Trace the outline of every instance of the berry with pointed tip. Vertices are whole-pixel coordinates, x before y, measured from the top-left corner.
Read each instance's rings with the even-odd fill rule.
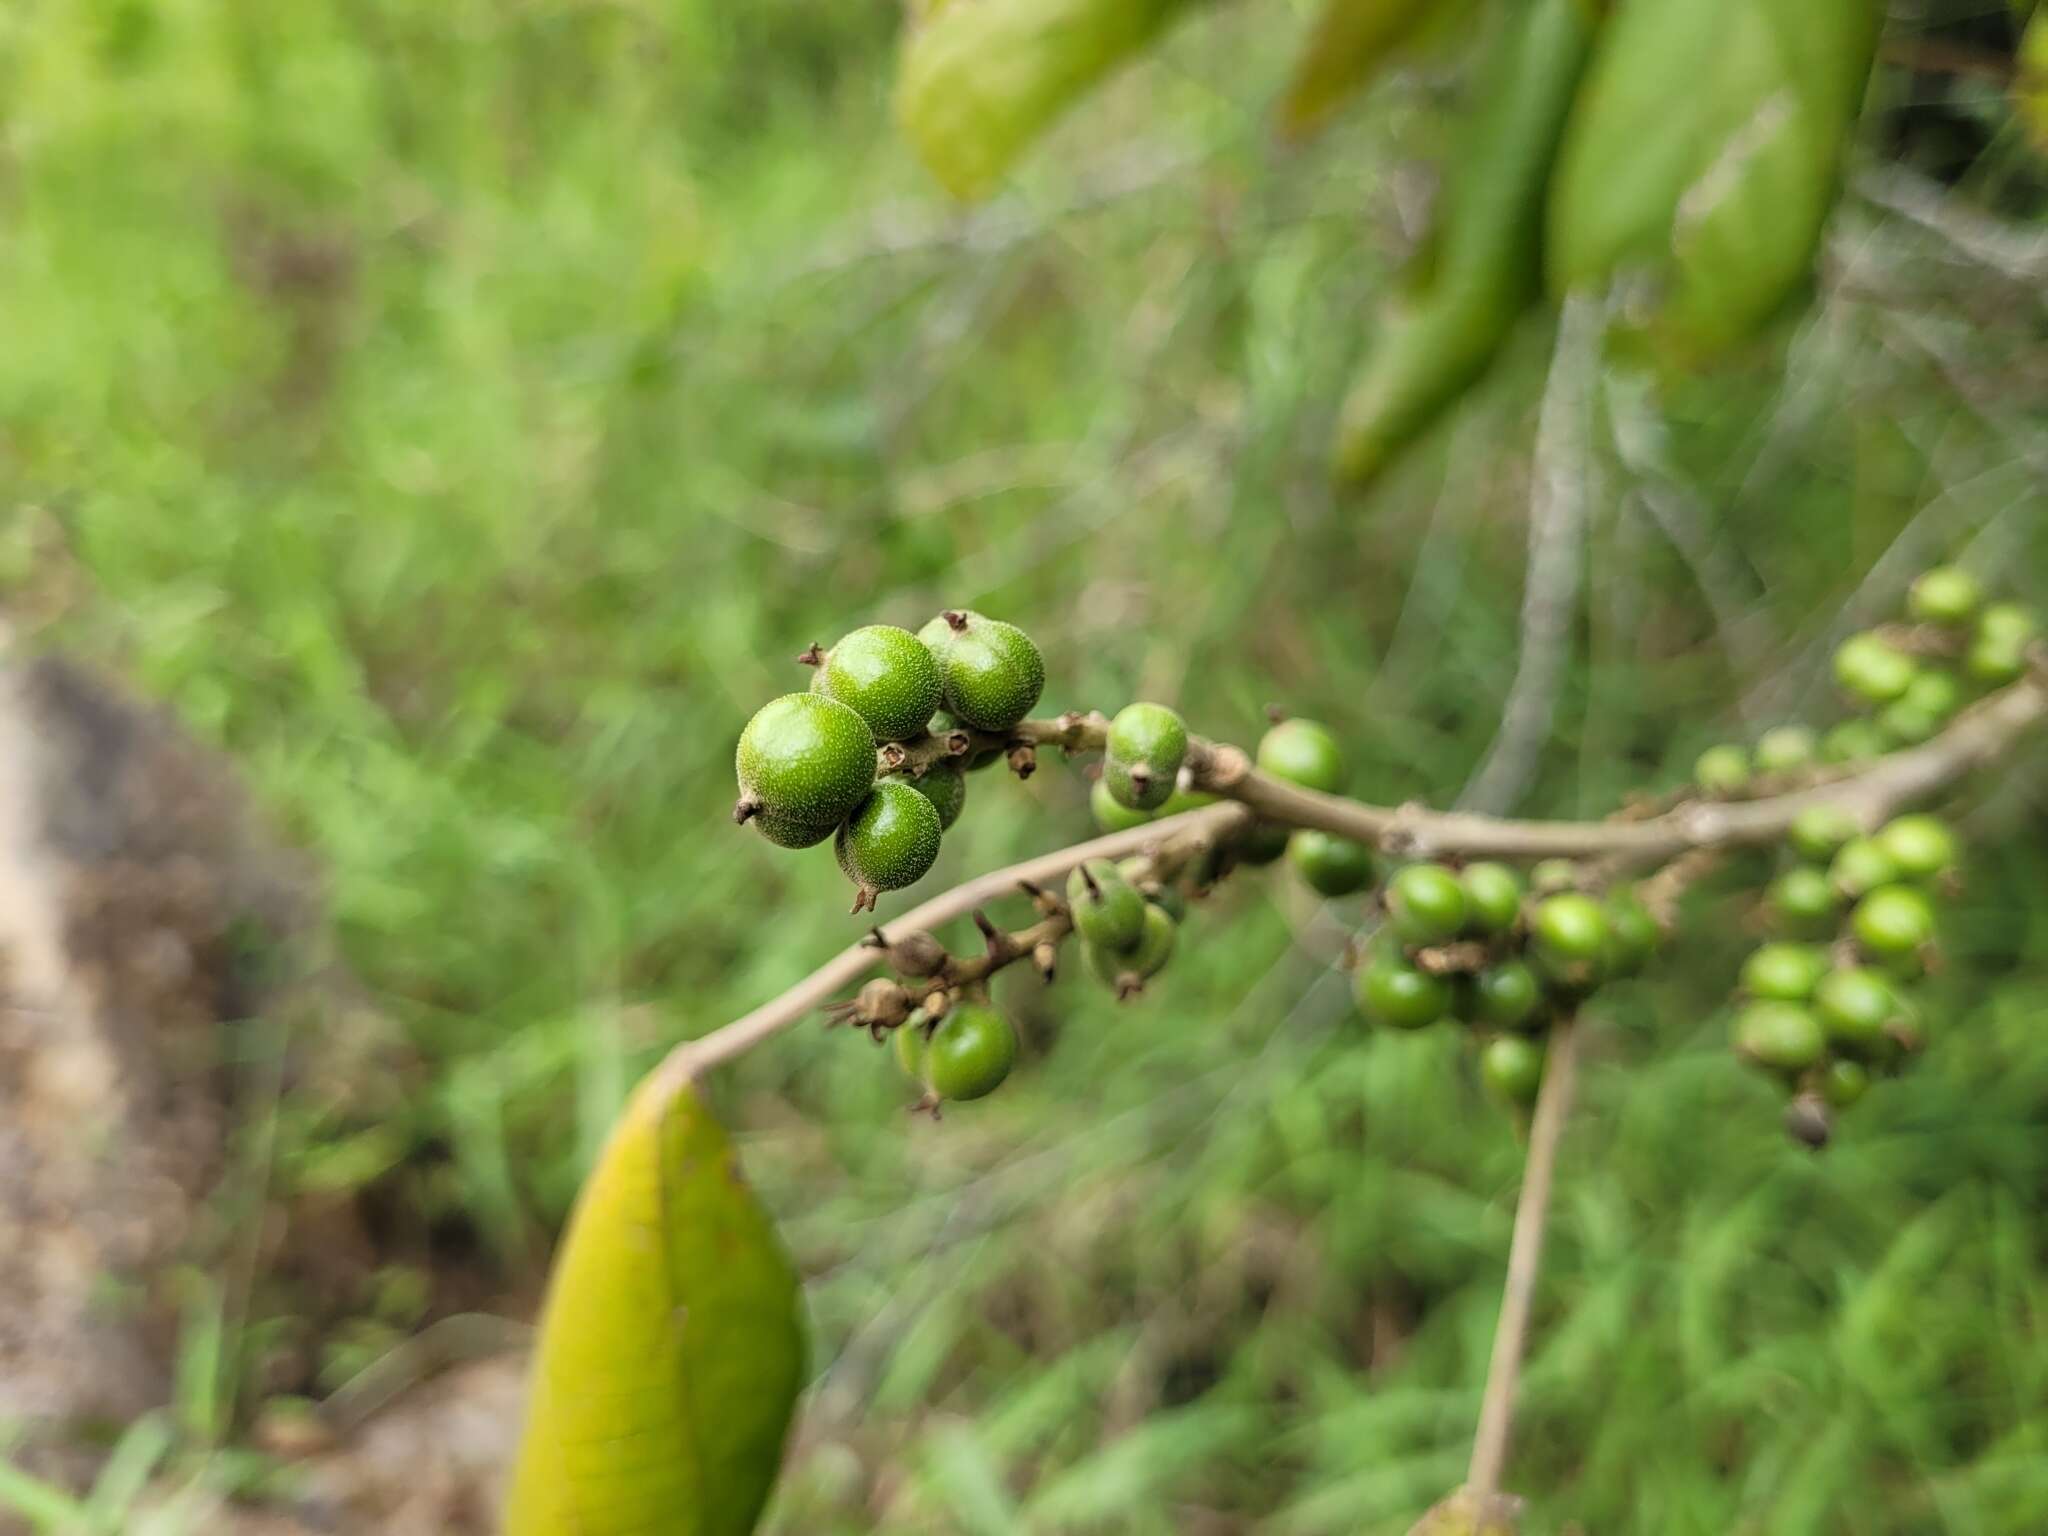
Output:
[[[1139,702],[1126,706],[1112,721],[1107,731],[1103,779],[1120,803],[1140,809],[1157,809],[1171,797],[1189,744],[1186,724],[1176,712],[1157,703]]]
[[[1737,1015],[1734,1027],[1735,1048],[1739,1054],[1761,1068],[1792,1078],[1814,1066],[1825,1052],[1825,1035],[1814,1013],[1796,1003],[1777,1000],[1763,1000],[1749,1004]]]
[[[942,837],[939,812],[932,802],[910,785],[894,779],[880,782],[838,832],[834,849],[843,872],[859,889],[863,905],[871,906],[877,892],[904,888],[922,877],[936,860]]]
[[[1609,969],[1615,977],[1630,977],[1639,974],[1654,955],[1663,938],[1662,930],[1656,919],[1631,889],[1612,893],[1606,904],[1606,914],[1610,929]]]
[[[1884,733],[1872,720],[1854,719],[1837,724],[1823,737],[1820,747],[1820,759],[1826,763],[1842,765],[1871,761],[1885,755],[1890,745]]]
[[[1785,773],[1811,766],[1818,749],[1818,738],[1810,727],[1790,723],[1766,730],[1757,740],[1753,755],[1755,768],[1762,773]]]
[[[1466,909],[1465,931],[1475,937],[1498,937],[1512,931],[1518,919],[1523,893],[1522,879],[1510,866],[1493,861],[1482,861],[1465,866],[1457,877],[1464,893]]]
[[[1532,867],[1530,874],[1530,888],[1538,894],[1548,894],[1576,889],[1580,879],[1579,865],[1572,859],[1558,857],[1541,860]]]
[[[1025,718],[1041,696],[1046,672],[1041,652],[1027,634],[1019,627],[966,610],[949,610],[927,623],[917,636],[928,647],[942,674],[944,708],[965,727],[988,732],[1009,731]]]
[[[1912,658],[1896,648],[1876,633],[1867,631],[1850,637],[1837,650],[1834,657],[1834,670],[1837,681],[1850,694],[1871,704],[1884,704],[1900,697],[1910,685],[1918,669]]]
[[[1098,828],[1106,834],[1130,829],[1150,822],[1159,813],[1135,809],[1124,805],[1115,798],[1105,777],[1097,780],[1091,787],[1089,800],[1092,817]]]
[[[1542,986],[1534,970],[1524,960],[1509,958],[1485,967],[1474,976],[1470,996],[1472,1022],[1503,1029],[1516,1030],[1538,1026],[1541,1021]]]
[[[1918,955],[1935,937],[1936,920],[1933,906],[1924,892],[1907,885],[1886,885],[1872,891],[1859,902],[1851,917],[1851,928],[1860,947],[1867,953],[1888,960]]]
[[[1546,1058],[1545,1048],[1539,1041],[1521,1034],[1502,1034],[1488,1041],[1481,1054],[1480,1073],[1486,1088],[1497,1097],[1512,1106],[1523,1108],[1533,1105],[1539,1092]]]
[[[743,820],[770,814],[789,833],[833,827],[855,809],[873,786],[876,769],[874,744],[865,721],[849,707],[818,694],[790,693],[767,703],[751,718],[740,737],[734,759],[741,800],[734,814]]]
[[[1295,870],[1309,886],[1325,897],[1335,898],[1353,894],[1371,884],[1376,874],[1372,851],[1362,842],[1313,829],[1303,829],[1293,833],[1289,841],[1288,857]]]
[[[925,796],[938,812],[942,831],[950,829],[957,820],[963,808],[967,793],[964,767],[958,759],[941,759],[931,764],[922,775],[910,780],[912,787]]]
[[[1340,793],[1347,775],[1343,752],[1334,735],[1325,726],[1310,720],[1290,717],[1269,728],[1256,747],[1256,766],[1273,776],[1312,789],[1330,793]]]
[[[1390,930],[1409,947],[1423,947],[1444,943],[1456,937],[1467,921],[1467,898],[1458,877],[1441,864],[1419,862],[1400,869],[1387,883],[1385,897]]]
[[[1814,863],[1824,863],[1832,859],[1841,848],[1860,834],[1862,825],[1847,809],[1832,801],[1809,806],[1798,814],[1788,830],[1788,842],[1798,856]]]
[[[1832,1047],[1862,1057],[1882,1057],[1888,1048],[1888,1030],[1901,1011],[1898,996],[1890,981],[1877,970],[1852,965],[1827,972],[1813,992],[1812,1004]]]
[[[1828,959],[1824,952],[1809,945],[1776,942],[1763,945],[1752,953],[1741,970],[1742,989],[1753,998],[1791,1002],[1804,1002],[1813,996],[1818,985],[1828,973]]]
[[[1119,953],[1131,950],[1143,935],[1145,908],[1143,898],[1110,861],[1098,858],[1076,868],[1068,877],[1066,895],[1076,932],[1088,943]]]
[[[1909,589],[1906,606],[1909,617],[1920,622],[1948,625],[1962,625],[1972,618],[1983,599],[1983,588],[1974,575],[1960,567],[1944,566],[1929,569],[1916,578]]]
[[[933,1031],[923,1053],[923,1079],[932,1093],[944,1101],[976,1100],[995,1090],[1007,1078],[1016,1060],[1018,1044],[1014,1029],[1003,1015],[985,1003],[969,1002],[952,1008]]]
[[[1949,872],[1957,864],[1958,848],[1954,833],[1941,818],[1923,813],[1899,817],[1882,828],[1876,838],[1880,847],[1892,860],[1902,877],[1913,880],[1931,880]]]
[[[1829,868],[1829,880],[1842,896],[1854,901],[1874,889],[1897,880],[1901,874],[1893,858],[1874,837],[1859,836],[1846,844],[1838,851]]]
[[[1822,1077],[1821,1092],[1828,1104],[1836,1108],[1848,1108],[1862,1099],[1870,1086],[1869,1071],[1860,1063],[1852,1060],[1838,1059],[1829,1063]]]
[[[829,650],[814,680],[819,691],[861,714],[877,743],[905,740],[922,734],[940,705],[942,684],[937,660],[917,636],[899,626],[878,624],[855,629]]]
[[[1163,968],[1171,957],[1176,940],[1177,924],[1161,906],[1142,902],[1143,925],[1138,942],[1128,951],[1120,952],[1084,941],[1082,946],[1084,955],[1090,967],[1098,977],[1113,988],[1119,998],[1128,998],[1142,991],[1146,982]]]
[[[1359,1010],[1370,1022],[1405,1030],[1424,1029],[1446,1015],[1452,1003],[1452,988],[1445,978],[1423,971],[1392,946],[1376,946],[1354,980],[1354,997]]]
[[[1604,906],[1594,898],[1574,891],[1550,895],[1538,903],[1532,915],[1529,952],[1533,964],[1550,984],[1574,991],[1590,990],[1604,978],[1610,959],[1611,928]]]
[[[1842,898],[1824,871],[1811,865],[1801,864],[1786,870],[1773,881],[1766,894],[1766,905],[1775,927],[1795,937],[1817,939],[1833,933],[1837,925]]]
[[[1741,747],[1731,744],[1721,744],[1709,748],[1700,754],[1694,766],[1695,783],[1710,795],[1725,795],[1737,793],[1746,787],[1750,778],[1750,768],[1748,756]]]

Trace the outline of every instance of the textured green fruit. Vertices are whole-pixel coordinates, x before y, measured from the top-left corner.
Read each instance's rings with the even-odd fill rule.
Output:
[[[1737,1015],[1734,1028],[1736,1050],[1757,1066],[1792,1077],[1814,1066],[1825,1052],[1825,1033],[1812,1012],[1796,1003],[1768,1000],[1750,1004]]]
[[[1898,865],[1874,837],[1858,837],[1843,846],[1830,865],[1829,877],[1836,890],[1843,896],[1853,900],[1876,888],[1900,879]]]
[[[911,785],[927,798],[939,813],[941,830],[951,829],[964,807],[967,791],[965,765],[956,759],[942,759],[932,764],[923,775],[910,780]]]
[[[1882,730],[1872,721],[1857,719],[1843,722],[1832,728],[1822,739],[1820,753],[1823,762],[1835,764],[1852,764],[1870,761],[1882,756],[1889,750],[1890,744]]]
[[[1371,884],[1376,874],[1372,851],[1362,842],[1311,829],[1293,832],[1289,841],[1288,856],[1293,867],[1309,886],[1324,896],[1334,898],[1353,894]]]
[[[1954,833],[1942,819],[1925,813],[1899,817],[1888,824],[1877,834],[1876,840],[1881,850],[1890,857],[1902,877],[1915,880],[1933,879],[1953,869],[1958,858],[1958,845]]]
[[[1539,978],[1527,963],[1517,959],[1506,959],[1483,969],[1474,976],[1471,994],[1472,1022],[1504,1029],[1521,1029],[1539,1023],[1543,991]]]
[[[1811,865],[1798,865],[1782,873],[1771,885],[1766,896],[1766,904],[1774,925],[1779,930],[1800,938],[1822,938],[1832,933],[1837,925],[1842,897],[1824,871]]]
[[[1741,985],[1750,996],[1760,999],[1803,1003],[1811,997],[1828,970],[1828,959],[1824,952],[1812,946],[1779,942],[1762,945],[1752,953],[1742,968]]]
[[[929,622],[919,633],[941,670],[945,709],[965,727],[986,732],[1007,732],[1025,718],[1039,699],[1045,680],[1044,661],[1035,643],[1018,627],[968,611],[950,610]]]
[[[1827,972],[1813,992],[1813,1008],[1832,1046],[1865,1057],[1883,1056],[1889,1045],[1887,1029],[1899,1013],[1899,1001],[1892,983],[1878,971],[1863,967],[1846,967]]]
[[[1617,978],[1637,975],[1654,955],[1662,940],[1662,930],[1654,916],[1632,891],[1618,891],[1606,902],[1606,914],[1610,930],[1609,969]]]
[[[918,881],[935,863],[941,841],[940,815],[933,803],[909,784],[893,779],[880,782],[840,830],[835,841],[835,852],[843,872],[865,893],[899,889]]]
[[[1818,738],[1810,727],[1795,724],[1779,726],[1766,731],[1758,738],[1753,755],[1755,768],[1761,773],[1781,773],[1794,771],[1810,766],[1818,750]]]
[[[1091,814],[1096,825],[1105,834],[1131,829],[1153,820],[1158,813],[1134,809],[1118,802],[1105,779],[1098,779],[1091,788],[1089,797]]]
[[[1407,1030],[1425,1028],[1446,1015],[1452,1003],[1452,988],[1445,979],[1417,968],[1397,951],[1380,947],[1370,956],[1355,978],[1354,995],[1358,1008],[1367,1019],[1380,1025]]]
[[[1840,646],[1833,659],[1836,679],[1847,692],[1872,704],[1885,704],[1902,696],[1910,686],[1918,670],[1912,658],[1901,652],[1875,633],[1865,632],[1851,637]]]
[[[1922,573],[1912,584],[1907,597],[1907,613],[1916,621],[1948,625],[1963,625],[1974,616],[1983,598],[1982,586],[1972,574],[1962,568],[1950,566],[1934,568]]]
[[[1387,883],[1385,897],[1389,928],[1406,946],[1419,947],[1444,943],[1456,937],[1466,922],[1467,908],[1465,892],[1457,877],[1444,866],[1432,863],[1412,864],[1398,871]]]
[[[1065,890],[1076,931],[1084,940],[1108,950],[1121,952],[1131,950],[1143,935],[1145,911],[1143,898],[1110,861],[1097,858],[1070,873]]]
[[[831,837],[838,828],[838,823],[813,824],[785,817],[772,812],[758,812],[750,820],[750,824],[762,836],[777,846],[794,849],[811,847]]]
[[[1156,703],[1138,702],[1123,708],[1112,721],[1107,731],[1104,780],[1120,803],[1139,809],[1157,809],[1170,798],[1188,746],[1188,734],[1185,723],[1175,711]]]
[[[876,743],[898,741],[921,735],[938,709],[942,692],[939,668],[929,649],[910,631],[892,625],[873,625],[854,630],[832,647],[818,673],[819,691],[854,710],[867,722]]]
[[[1256,750],[1256,766],[1271,775],[1305,787],[1329,793],[1341,793],[1347,775],[1343,753],[1334,736],[1326,727],[1306,719],[1287,719],[1275,725],[1263,735]]]
[[[1488,1090],[1508,1104],[1521,1107],[1533,1105],[1539,1092],[1547,1053],[1541,1043],[1525,1035],[1505,1034],[1488,1041],[1482,1052],[1480,1062],[1481,1077]]]
[[[1741,747],[1731,744],[1721,744],[1710,748],[1699,755],[1694,767],[1694,779],[1700,788],[1710,794],[1733,794],[1746,787],[1750,778],[1750,768],[1748,756]]]
[[[1913,956],[1934,940],[1936,921],[1932,904],[1924,893],[1910,886],[1890,885],[1873,890],[1860,901],[1852,915],[1851,927],[1858,944],[1869,954],[1883,958]]]
[[[1837,1108],[1847,1108],[1860,1101],[1870,1086],[1869,1072],[1861,1063],[1850,1060],[1835,1060],[1830,1062],[1822,1078],[1822,1094],[1828,1103]]]
[[[1511,932],[1519,917],[1523,891],[1521,879],[1511,867],[1500,863],[1483,861],[1466,866],[1459,874],[1459,882],[1465,894],[1467,931],[1475,936],[1495,937]]]
[[[1832,859],[1841,848],[1860,834],[1861,826],[1855,817],[1842,806],[1830,802],[1810,806],[1798,814],[1788,832],[1788,842],[1798,856],[1813,863],[1824,863]]]
[[[956,1005],[945,1014],[926,1045],[923,1063],[924,1082],[938,1098],[949,1101],[975,1100],[994,1091],[1008,1077],[1017,1057],[1018,1044],[1014,1029],[1003,1015],[985,1004],[970,1002]]]
[[[874,784],[876,768],[874,742],[866,722],[850,708],[820,694],[794,693],[772,700],[754,715],[740,736],[735,761],[742,804],[754,812],[772,814],[787,826],[810,828],[838,824],[860,804]]]
[[[1536,905],[1531,922],[1530,956],[1540,973],[1553,984],[1576,990],[1589,989],[1605,977],[1612,931],[1603,905],[1582,893],[1566,892],[1546,897]]]
[[[1094,973],[1123,997],[1133,995],[1166,965],[1172,955],[1177,935],[1177,923],[1160,905],[1142,902],[1143,925],[1138,942],[1130,950],[1121,952],[1083,941],[1083,953]]]

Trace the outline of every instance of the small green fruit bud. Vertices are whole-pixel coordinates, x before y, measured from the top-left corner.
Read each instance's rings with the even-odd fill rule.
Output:
[[[1550,984],[1578,993],[1591,989],[1604,979],[1608,966],[1611,928],[1603,905],[1585,894],[1566,892],[1546,897],[1536,905],[1531,922],[1530,959]]]
[[[1097,859],[1075,869],[1068,877],[1066,893],[1076,932],[1088,942],[1106,950],[1122,953],[1131,950],[1143,936],[1145,902],[1109,860]]]
[[[1046,674],[1042,655],[1027,634],[1016,626],[968,611],[950,610],[929,622],[917,636],[928,647],[942,674],[944,707],[965,727],[986,732],[1008,732],[1026,717],[1041,695]]]
[[[1538,976],[1528,964],[1518,959],[1505,959],[1483,969],[1474,978],[1471,999],[1474,1023],[1513,1030],[1533,1027],[1541,1023],[1542,988]]]
[[[1188,732],[1182,718],[1168,707],[1142,701],[1125,707],[1112,721],[1107,733],[1103,780],[1120,803],[1139,809],[1156,809],[1170,799],[1188,746]]]
[[[1831,864],[1828,876],[1838,893],[1853,901],[1876,888],[1900,879],[1900,870],[1891,856],[1874,837],[1858,837],[1843,846]]]
[[[1752,998],[1802,1003],[1812,997],[1819,983],[1828,972],[1828,960],[1826,954],[1812,946],[1780,942],[1761,945],[1745,962],[1741,975],[1741,986]]]
[[[1810,806],[1798,814],[1788,831],[1788,842],[1799,857],[1814,863],[1824,863],[1832,859],[1842,847],[1861,833],[1861,825],[1850,812],[1838,804],[1830,802]]]
[[[1549,858],[1540,861],[1532,867],[1530,875],[1530,888],[1539,895],[1574,890],[1580,881],[1580,869],[1575,861],[1565,858]]]
[[[1843,722],[1830,730],[1822,739],[1820,753],[1823,762],[1841,765],[1868,762],[1885,755],[1890,744],[1883,731],[1872,721],[1858,719]]]
[[[1304,719],[1287,719],[1269,729],[1261,739],[1256,750],[1256,766],[1275,777],[1326,793],[1341,793],[1346,776],[1344,756],[1335,736],[1323,725]]]
[[[1900,1002],[1892,983],[1878,971],[1863,967],[1845,967],[1827,972],[1813,992],[1813,1008],[1833,1048],[1861,1057],[1880,1058],[1887,1052],[1891,1025],[1900,1017]]]
[[[1114,989],[1119,998],[1128,998],[1143,990],[1145,983],[1167,964],[1174,949],[1177,927],[1173,919],[1160,906],[1140,902],[1143,909],[1143,928],[1137,944],[1127,951],[1120,952],[1083,941],[1084,955],[1095,974]]]
[[[1835,1060],[1830,1062],[1822,1078],[1822,1094],[1829,1106],[1846,1109],[1861,1100],[1870,1086],[1869,1072],[1861,1063],[1851,1060]]]
[[[976,1100],[997,1089],[1010,1073],[1017,1057],[1018,1043],[1014,1030],[1004,1016],[984,1003],[964,1003],[950,1010],[932,1033],[923,1054],[923,1077],[931,1092],[944,1101]]]
[[[1606,902],[1606,913],[1611,935],[1609,968],[1614,977],[1636,976],[1647,964],[1662,942],[1663,932],[1656,919],[1633,891],[1617,891]]]
[[[1354,984],[1355,1002],[1367,1020],[1388,1027],[1407,1030],[1424,1029],[1446,1015],[1452,1002],[1451,985],[1443,978],[1419,969],[1396,949],[1378,946],[1357,974]]]
[[[1731,795],[1747,787],[1750,777],[1749,759],[1741,747],[1731,744],[1713,746],[1701,753],[1695,764],[1694,777],[1699,787],[1710,795]]]
[[[1523,894],[1522,880],[1511,867],[1497,862],[1483,861],[1466,866],[1458,875],[1466,900],[1466,931],[1474,936],[1486,938],[1502,936],[1510,932],[1518,921]]]
[[[1873,890],[1858,903],[1850,923],[1859,946],[1867,953],[1883,959],[1915,955],[1934,940],[1936,926],[1934,908],[1924,892],[1909,886],[1889,885]]]
[[[1835,654],[1834,668],[1837,681],[1851,695],[1873,704],[1884,704],[1900,697],[1910,685],[1918,669],[1912,659],[1873,632],[1863,632],[1845,641]]]
[[[1770,774],[1790,772],[1806,768],[1814,761],[1818,748],[1817,736],[1812,729],[1802,725],[1793,724],[1778,726],[1766,731],[1759,737],[1754,749],[1754,763],[1758,772]]]
[[[1311,829],[1293,832],[1289,841],[1288,857],[1296,871],[1310,887],[1326,897],[1336,898],[1352,894],[1370,885],[1376,875],[1372,851],[1362,842]]]
[[[1442,865],[1431,863],[1409,865],[1396,873],[1388,883],[1385,898],[1390,930],[1409,947],[1423,947],[1444,943],[1456,937],[1466,922],[1467,908],[1465,892],[1457,877]]]
[[[935,862],[941,842],[940,816],[932,802],[911,786],[895,779],[880,782],[840,830],[834,845],[842,869],[860,890],[855,907],[872,906],[875,893],[906,887],[922,877]]]
[[[1904,879],[1929,880],[1948,873],[1956,865],[1958,850],[1955,835],[1944,821],[1932,815],[1915,814],[1900,817],[1886,825],[1877,835],[1876,840],[1882,851],[1890,857]]]
[[[1792,1078],[1816,1065],[1825,1051],[1825,1038],[1820,1024],[1809,1010],[1795,1003],[1766,999],[1748,1005],[1737,1016],[1734,1028],[1735,1046],[1739,1054],[1761,1068]]]
[[[1825,872],[1811,865],[1799,865],[1785,871],[1771,885],[1766,896],[1766,906],[1776,929],[1799,938],[1822,938],[1832,933],[1837,925],[1842,898]]]
[[[1926,570],[1913,583],[1907,596],[1907,614],[1916,621],[1946,625],[1959,625],[1967,622],[1975,613],[1983,598],[1983,587],[1970,572],[1959,567],[1945,566]]]
[[[1489,1041],[1482,1051],[1480,1063],[1481,1077],[1488,1090],[1507,1104],[1523,1108],[1533,1105],[1538,1095],[1547,1053],[1541,1043],[1525,1035],[1503,1034]]]

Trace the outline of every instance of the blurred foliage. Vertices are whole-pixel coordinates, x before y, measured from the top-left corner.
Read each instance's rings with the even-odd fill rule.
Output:
[[[830,856],[781,854],[728,824],[732,741],[806,641],[960,602],[1027,623],[1048,652],[1050,709],[1161,697],[1210,734],[1246,739],[1270,700],[1337,725],[1368,797],[1450,799],[1485,752],[1515,670],[1531,433],[1547,341],[1532,327],[1459,417],[1381,486],[1369,521],[1327,489],[1322,451],[1371,306],[1409,253],[1451,119],[1436,71],[1390,77],[1310,149],[1277,154],[1265,118],[1298,38],[1247,11],[1205,13],[1053,135],[1002,199],[964,216],[937,204],[888,121],[894,19],[879,7],[310,0],[289,6],[42,0],[0,20],[0,598],[32,638],[117,662],[240,757],[276,817],[324,859],[348,956],[433,1068],[366,1166],[419,1172],[406,1197],[458,1217],[507,1281],[529,1281],[633,1078],[666,1047],[778,992],[851,936]],[[998,1097],[916,1124],[889,1052],[806,1028],[752,1057],[715,1090],[808,1282],[817,1372],[773,1528],[801,1532],[1397,1532],[1460,1475],[1497,1295],[1519,1154],[1452,1038],[1370,1039],[1326,962],[1342,930],[1276,871],[1198,910],[1172,973],[1126,1009],[1081,981],[1006,980],[1028,1062]],[[1870,1096],[1823,1159],[1787,1146],[1769,1092],[1728,1057],[1722,999],[1744,944],[1742,905],[1708,891],[1677,957],[1600,1021],[1564,1180],[1512,1482],[1535,1499],[1530,1529],[2021,1533],[2048,1525],[2048,1097],[2040,760],[1986,795],[1928,1063]],[[1748,366],[1647,401],[1618,391],[1585,469],[1599,486],[1572,659],[1526,812],[1599,814],[1735,729],[1822,705],[1827,641],[1951,553],[2041,599],[2048,581],[2041,198],[2003,93],[1933,54],[1883,66],[1815,309]],[[924,888],[1081,833],[1085,785],[1054,763],[1024,786],[987,780]],[[320,1118],[286,1115],[279,1158],[319,1165]],[[1946,41],[1929,6],[1893,31]]]

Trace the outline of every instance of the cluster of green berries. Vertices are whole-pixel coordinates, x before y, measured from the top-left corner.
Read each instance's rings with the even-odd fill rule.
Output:
[[[1490,1091],[1512,1107],[1533,1105],[1542,1078],[1547,1029],[1607,983],[1638,974],[1662,941],[1658,922],[1631,890],[1599,898],[1577,889],[1579,870],[1568,861],[1546,861],[1532,869],[1528,882],[1511,866],[1487,860],[1457,868],[1434,862],[1410,863],[1393,874],[1380,893],[1386,920],[1353,977],[1356,1005],[1369,1022],[1389,1028],[1420,1031],[1450,1017],[1482,1033],[1481,1076]]]
[[[1171,959],[1185,902],[1177,889],[1150,879],[1148,861],[1138,857],[1116,864],[1097,858],[1077,867],[1069,877],[1066,889],[1068,907],[1088,970],[1123,998],[1134,996]]]
[[[1909,991],[1935,960],[1936,897],[1953,888],[1959,844],[1945,821],[1925,813],[1901,816],[1869,835],[1847,810],[1828,802],[1802,811],[1788,833],[1789,864],[1768,887],[1764,906],[1774,937],[1752,953],[1741,971],[1742,1005],[1734,1022],[1734,1047],[1743,1058],[1782,1081],[1794,1096],[1786,1123],[1793,1134],[1817,1146],[1826,1140],[1830,1110],[1845,1109],[1863,1096],[1874,1075],[1899,1071],[1920,1042],[1919,1011]]]
[[[810,689],[776,698],[756,712],[740,736],[735,760],[740,797],[734,814],[780,847],[804,848],[834,837],[838,863],[856,887],[855,911],[872,906],[879,892],[909,886],[929,870],[966,797],[965,774],[1002,756],[1001,745],[931,761],[911,776],[879,778],[878,749],[915,744],[935,731],[1009,732],[1030,713],[1044,687],[1044,662],[1034,642],[1015,626],[967,611],[948,610],[914,633],[892,625],[871,625],[853,631],[826,652],[813,647],[800,658],[815,667]]]
[[[1857,764],[1931,739],[1975,694],[2019,680],[2040,627],[2033,612],[2019,603],[1985,604],[1982,586],[1971,573],[1953,566],[1927,570],[1913,583],[1907,598],[1904,630],[1868,630],[1850,637],[1835,651],[1835,679],[1858,713],[1822,734],[1803,724],[1785,724],[1764,732],[1749,752],[1732,743],[1709,747],[1695,763],[1695,783],[1709,794],[1728,796],[1744,793],[1754,777],[1798,772],[1816,764]]]

